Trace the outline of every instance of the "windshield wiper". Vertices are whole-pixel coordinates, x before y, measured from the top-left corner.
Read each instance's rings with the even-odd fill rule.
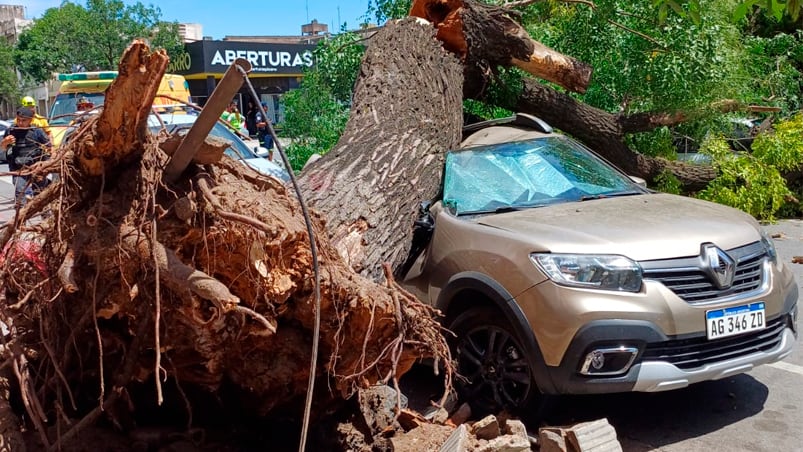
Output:
[[[536,204],[526,204],[508,205],[500,206],[494,209],[466,212],[460,213],[460,215],[471,215],[492,214],[496,214],[505,213],[524,210],[526,209],[543,207],[547,205],[543,203],[538,203]]]
[[[608,193],[593,195],[585,195],[580,197],[579,201],[597,200],[600,199],[617,197],[637,195],[644,194],[644,193],[640,191],[628,190],[629,191],[624,191]]]

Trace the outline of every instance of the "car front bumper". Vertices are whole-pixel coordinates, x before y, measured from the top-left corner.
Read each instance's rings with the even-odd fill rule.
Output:
[[[787,327],[782,330],[779,343],[773,348],[769,350],[756,352],[743,356],[713,363],[697,369],[689,370],[681,369],[671,363],[658,361],[643,362],[638,365],[636,381],[632,391],[643,392],[655,392],[682,388],[694,383],[711,380],[716,380],[747,372],[759,365],[779,361],[791,354],[795,340],[795,333]]]
[[[721,379],[749,371],[757,366],[782,360],[792,352],[797,335],[798,304],[794,302],[784,314],[768,320],[765,330],[708,342],[704,335],[696,337],[668,338],[656,326],[644,321],[605,320],[592,322],[578,332],[567,351],[565,358],[560,366],[547,366],[548,381],[539,380],[539,386],[545,393],[564,394],[584,394],[626,392],[653,392],[679,389],[698,382]],[[639,350],[627,372],[617,375],[582,375],[578,370],[588,352],[596,348],[621,344]],[[797,291],[789,295],[797,299]]]
[[[764,262],[764,284],[759,289],[722,301],[691,303],[684,301],[658,281],[646,280],[640,293],[625,293],[585,290],[561,287],[549,281],[536,285],[515,298],[533,332],[539,352],[537,358],[541,365],[535,365],[536,380],[541,391],[550,394],[579,394],[669,390],[706,380],[714,380],[747,371],[758,365],[780,360],[788,355],[797,336],[798,288],[789,267]],[[762,330],[711,340],[706,337],[706,311],[747,305],[762,302],[766,307],[766,326]],[[604,368],[586,372],[589,368],[601,364],[594,354],[603,354]]]

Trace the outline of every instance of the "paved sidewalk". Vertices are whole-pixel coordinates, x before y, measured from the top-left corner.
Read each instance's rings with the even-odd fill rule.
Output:
[[[15,214],[14,205],[14,187],[5,177],[0,180],[0,224],[3,224],[14,218]]]

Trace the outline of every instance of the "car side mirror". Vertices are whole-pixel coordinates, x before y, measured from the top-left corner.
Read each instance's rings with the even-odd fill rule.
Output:
[[[645,179],[635,176],[629,176],[631,175],[627,176],[635,183],[639,186],[644,187],[642,188],[647,188],[647,184]]]

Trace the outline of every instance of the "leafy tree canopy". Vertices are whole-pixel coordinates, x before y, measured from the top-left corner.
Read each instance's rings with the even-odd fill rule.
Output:
[[[15,105],[19,98],[19,89],[17,76],[14,70],[13,55],[13,48],[6,39],[0,38],[0,98],[12,105]]]
[[[575,96],[586,103],[610,112],[687,111],[699,120],[683,124],[678,132],[664,128],[651,132],[627,136],[629,144],[639,151],[674,158],[678,133],[699,143],[711,128],[727,133],[732,124],[722,117],[716,106],[720,100],[732,99],[744,104],[756,104],[781,108],[781,116],[788,116],[802,107],[801,88],[803,84],[803,32],[783,33],[790,27],[770,25],[765,33],[755,33],[764,24],[779,24],[778,15],[787,23],[800,8],[799,3],[749,0],[652,0],[648,2],[633,2],[629,0],[562,1],[558,0],[485,0],[490,3],[512,7],[522,13],[521,22],[533,37],[562,52],[590,64],[594,69],[593,81],[585,94]],[[510,100],[518,97],[523,75],[517,69],[499,70],[495,83],[489,86],[486,102],[467,101],[464,106],[467,114],[487,118],[511,114],[497,106],[511,105]],[[320,54],[315,63],[327,70],[313,81],[317,92],[336,92],[341,102],[330,105],[344,105],[343,89],[353,82],[357,66],[336,64],[344,57],[331,50]],[[372,16],[378,23],[407,16],[412,0],[369,0],[367,16]],[[306,87],[313,87],[312,77]],[[294,108],[303,111],[299,103]]]
[[[176,55],[184,50],[178,31],[178,23],[160,21],[161,13],[159,8],[138,3],[127,6],[120,0],[87,0],[84,6],[66,0],[57,8],[49,8],[41,18],[35,20],[33,25],[20,34],[14,56],[14,60],[21,73],[38,82],[50,79],[52,72],[64,72],[102,70],[115,70],[120,56],[134,38],[148,39],[152,47],[166,49],[169,55]]]

